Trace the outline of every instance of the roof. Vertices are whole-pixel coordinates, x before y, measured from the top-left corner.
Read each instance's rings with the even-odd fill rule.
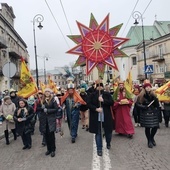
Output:
[[[167,34],[170,33],[170,21],[155,21],[153,25],[151,26],[143,26],[144,30],[144,39],[146,40],[150,40],[151,38],[154,39],[158,38]],[[129,31],[126,37],[130,39],[130,40],[126,42],[126,43],[122,45],[121,49],[124,48],[128,47],[137,46],[142,40],[143,42],[143,37],[142,26],[132,26]]]

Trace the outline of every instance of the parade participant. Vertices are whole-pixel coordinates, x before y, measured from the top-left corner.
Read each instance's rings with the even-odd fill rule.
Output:
[[[167,127],[169,127],[170,113],[170,102],[167,101],[165,102],[160,103],[163,105],[163,114],[165,125],[165,127],[169,128]]]
[[[38,116],[38,120],[39,119],[42,112],[42,104],[43,94],[42,90],[39,90],[37,96],[37,98],[34,104],[34,110],[35,114]],[[39,130],[42,136],[43,136],[42,143],[43,146],[46,146],[45,133],[42,132],[40,128],[40,123],[39,126]]]
[[[102,156],[102,146],[103,148],[102,142],[102,138],[103,134],[102,133],[102,129],[104,129],[106,141],[107,146],[106,144],[107,149],[110,149],[111,147],[111,142],[113,126],[113,122],[111,110],[111,106],[113,105],[113,100],[109,92],[104,91],[104,89],[103,84],[101,80],[97,80],[96,83],[96,88],[95,92],[91,94],[88,98],[89,116],[89,132],[95,134],[95,139],[97,148],[97,152],[98,156]]]
[[[143,89],[140,93],[137,100],[137,104],[141,111],[140,114],[140,118],[141,126],[144,127],[145,127],[145,133],[148,143],[148,147],[150,148],[154,148],[152,147],[157,145],[156,144],[154,137],[156,133],[159,126],[159,114],[160,110],[159,106],[159,102],[156,96],[152,90],[151,88],[152,88],[151,84],[148,82],[143,85]]]
[[[51,157],[54,157],[55,155],[56,146],[55,143],[55,133],[54,133],[56,130],[56,113],[58,109],[57,103],[56,102],[52,94],[54,92],[49,88],[45,88],[44,92],[44,96],[42,100],[42,110],[39,116],[40,126],[40,130],[44,135],[45,133],[45,137],[47,148],[47,153],[46,151],[45,155],[50,155],[51,153]]]
[[[88,90],[86,90],[88,96],[94,92],[95,92],[95,82],[93,82],[91,86]]]
[[[82,129],[86,129],[87,132],[89,129],[89,115],[88,108],[87,104],[83,105],[83,103],[80,107],[80,113],[81,117]],[[85,92],[85,88],[81,88],[80,91],[80,95],[82,99],[86,102],[87,102],[87,93]]]
[[[75,143],[76,137],[77,137],[77,133],[79,122],[79,113],[80,105],[82,104],[86,104],[84,100],[81,97],[76,91],[73,83],[71,82],[70,82],[67,87],[67,91],[63,97],[61,99],[61,105],[65,102],[66,111],[67,117],[68,126],[70,131],[71,138],[71,142],[74,143]]]
[[[60,101],[57,95],[53,98],[55,99],[58,106],[59,107],[57,112],[56,115],[56,133],[61,132],[62,116],[62,107],[60,105]]]
[[[116,88],[115,92],[113,96],[114,102],[113,110],[114,108],[115,116],[115,130],[117,133],[127,135],[128,138],[132,138],[134,133],[134,128],[132,122],[130,113],[130,109],[132,105],[132,99],[131,95],[126,89],[124,86],[124,82],[119,82],[118,85],[117,90]]]
[[[31,125],[31,121],[34,115],[34,111],[32,107],[28,105],[27,101],[24,99],[20,99],[19,102],[18,106],[15,111],[14,114],[14,120],[16,123],[16,130],[17,132],[21,137],[24,145],[23,150],[28,149],[30,149],[32,146],[32,142],[31,133],[33,130]]]
[[[0,115],[2,115],[5,119],[5,121],[4,121],[6,125],[5,126],[6,130],[5,128],[4,135],[6,140],[6,144],[9,145],[9,130],[11,130],[14,136],[14,140],[18,139],[17,138],[15,127],[15,122],[14,124],[13,118],[14,112],[16,108],[14,103],[11,101],[10,96],[5,96],[3,100],[3,102],[0,108]]]
[[[12,102],[14,103],[16,107],[18,107],[18,103],[20,98],[18,97],[16,92],[18,92],[16,90],[12,89],[9,90],[9,91]]]
[[[35,102],[36,101],[34,96],[33,95],[29,97],[27,101],[28,105],[29,105],[34,108]],[[34,116],[31,121],[32,129],[33,127],[32,136],[34,134],[36,121],[37,120],[37,116],[38,115],[34,114]],[[35,109],[34,112],[35,113]]]
[[[137,98],[140,92],[140,86],[139,85],[135,85],[134,88],[133,92],[134,96],[133,101],[134,106],[133,111],[133,115],[135,123],[135,127],[139,127],[138,126],[140,127],[140,110],[137,106],[136,104]]]

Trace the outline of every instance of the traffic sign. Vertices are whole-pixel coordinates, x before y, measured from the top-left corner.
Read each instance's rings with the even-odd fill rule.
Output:
[[[148,74],[152,74],[153,72],[153,65],[146,65],[145,68],[145,73]]]
[[[8,62],[3,66],[2,71],[4,76],[8,78],[9,78],[13,77],[16,73],[16,65],[15,64],[11,62]]]

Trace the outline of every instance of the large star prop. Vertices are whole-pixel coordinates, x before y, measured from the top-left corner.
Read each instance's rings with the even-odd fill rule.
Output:
[[[91,15],[89,27],[86,26],[78,22],[77,23],[81,35],[75,35],[67,36],[78,45],[66,52],[69,53],[79,55],[79,57],[77,61],[76,62],[75,66],[79,66],[86,65],[86,74],[88,75],[96,65],[97,69],[98,68],[99,72],[104,72],[106,64],[107,65],[108,65],[113,68],[113,69],[118,70],[118,68],[115,61],[115,57],[123,57],[127,55],[121,51],[118,47],[130,39],[117,37],[116,36],[123,24],[121,24],[109,29],[109,14],[108,14],[99,26],[97,22],[92,13]]]

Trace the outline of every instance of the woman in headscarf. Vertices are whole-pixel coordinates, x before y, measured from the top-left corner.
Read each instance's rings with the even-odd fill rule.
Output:
[[[32,141],[31,134],[33,130],[31,125],[31,121],[34,116],[34,111],[32,107],[28,105],[27,101],[24,99],[20,99],[19,102],[17,109],[15,111],[14,116],[14,120],[16,123],[16,130],[17,132],[21,137],[24,145],[23,150],[28,149],[30,149],[32,146]]]

